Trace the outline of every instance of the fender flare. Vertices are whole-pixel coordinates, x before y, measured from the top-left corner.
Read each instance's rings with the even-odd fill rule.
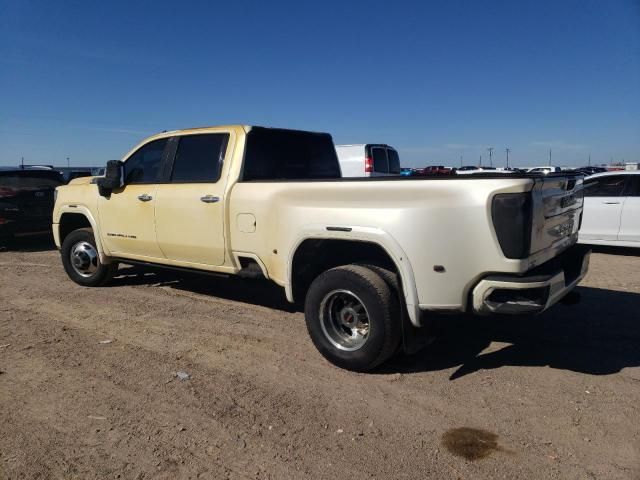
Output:
[[[305,240],[314,239],[325,239],[369,242],[380,246],[389,256],[395,265],[401,280],[403,295],[410,321],[416,327],[420,327],[420,313],[418,297],[414,274],[410,261],[400,245],[387,231],[374,227],[370,227],[342,225],[335,225],[335,227],[343,227],[345,231],[327,230],[327,225],[309,225],[302,228],[289,250],[287,261],[287,282],[284,286],[287,299],[293,303],[293,257],[300,246]]]
[[[63,215],[69,213],[67,214],[83,215],[89,222],[94,233],[94,237],[100,261],[105,264],[110,263],[110,259],[108,255],[109,252],[105,250],[102,239],[99,233],[98,224],[90,210],[86,206],[80,205],[63,205],[57,212],[57,231],[54,232],[61,246],[59,227]]]

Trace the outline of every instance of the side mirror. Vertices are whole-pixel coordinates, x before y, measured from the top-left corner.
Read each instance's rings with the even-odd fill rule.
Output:
[[[105,176],[98,178],[97,183],[99,189],[100,195],[107,196],[115,189],[122,187],[124,184],[124,163],[119,160],[109,160],[105,170]]]

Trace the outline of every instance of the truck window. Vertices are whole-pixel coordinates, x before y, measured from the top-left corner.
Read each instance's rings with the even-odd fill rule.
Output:
[[[378,147],[372,149],[372,155],[374,163],[374,172],[383,173],[389,173],[389,168],[387,156],[386,149]]]
[[[220,177],[221,169],[224,158],[229,137],[227,133],[188,135],[180,137],[173,165],[171,181],[176,183],[187,182],[217,182]]]
[[[124,164],[124,172],[125,184],[148,183],[152,183],[157,181],[161,163],[162,155],[168,139],[164,138],[150,142],[139,149],[126,160]]]
[[[401,170],[399,156],[396,150],[390,148],[388,151],[389,173],[396,174],[400,174]]]
[[[589,197],[616,197],[621,195],[625,185],[625,180],[623,176],[607,176],[592,180],[592,181],[585,182],[584,189],[584,196]]]
[[[340,168],[332,137],[328,134],[290,130],[253,127],[247,136],[242,176],[242,181],[263,180],[286,180],[327,179],[340,178]]]

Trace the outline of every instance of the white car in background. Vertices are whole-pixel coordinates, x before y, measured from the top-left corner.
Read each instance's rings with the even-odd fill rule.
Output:
[[[510,169],[506,169],[501,167],[490,167],[468,166],[464,166],[457,169],[455,173],[459,175],[464,175],[480,173],[485,173],[506,174],[515,173],[515,171]]]
[[[398,153],[394,148],[384,144],[357,144],[355,145],[336,145],[336,150],[340,165],[342,177],[360,177],[389,176],[400,175],[401,171],[400,162]]]
[[[592,175],[584,180],[584,207],[582,224],[579,234],[579,243],[640,248],[640,171],[615,171]]]
[[[544,174],[553,173],[558,173],[562,171],[563,170],[559,167],[551,166],[542,166],[540,167],[534,167],[526,169],[527,174],[528,173],[540,173]]]

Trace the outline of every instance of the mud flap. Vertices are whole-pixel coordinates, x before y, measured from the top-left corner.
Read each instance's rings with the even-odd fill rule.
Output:
[[[406,307],[401,309],[402,311],[402,344],[404,353],[408,355],[414,354],[418,352],[433,341],[435,333],[431,327],[430,322],[422,314],[421,323],[422,327],[417,327],[412,324],[406,309]]]

